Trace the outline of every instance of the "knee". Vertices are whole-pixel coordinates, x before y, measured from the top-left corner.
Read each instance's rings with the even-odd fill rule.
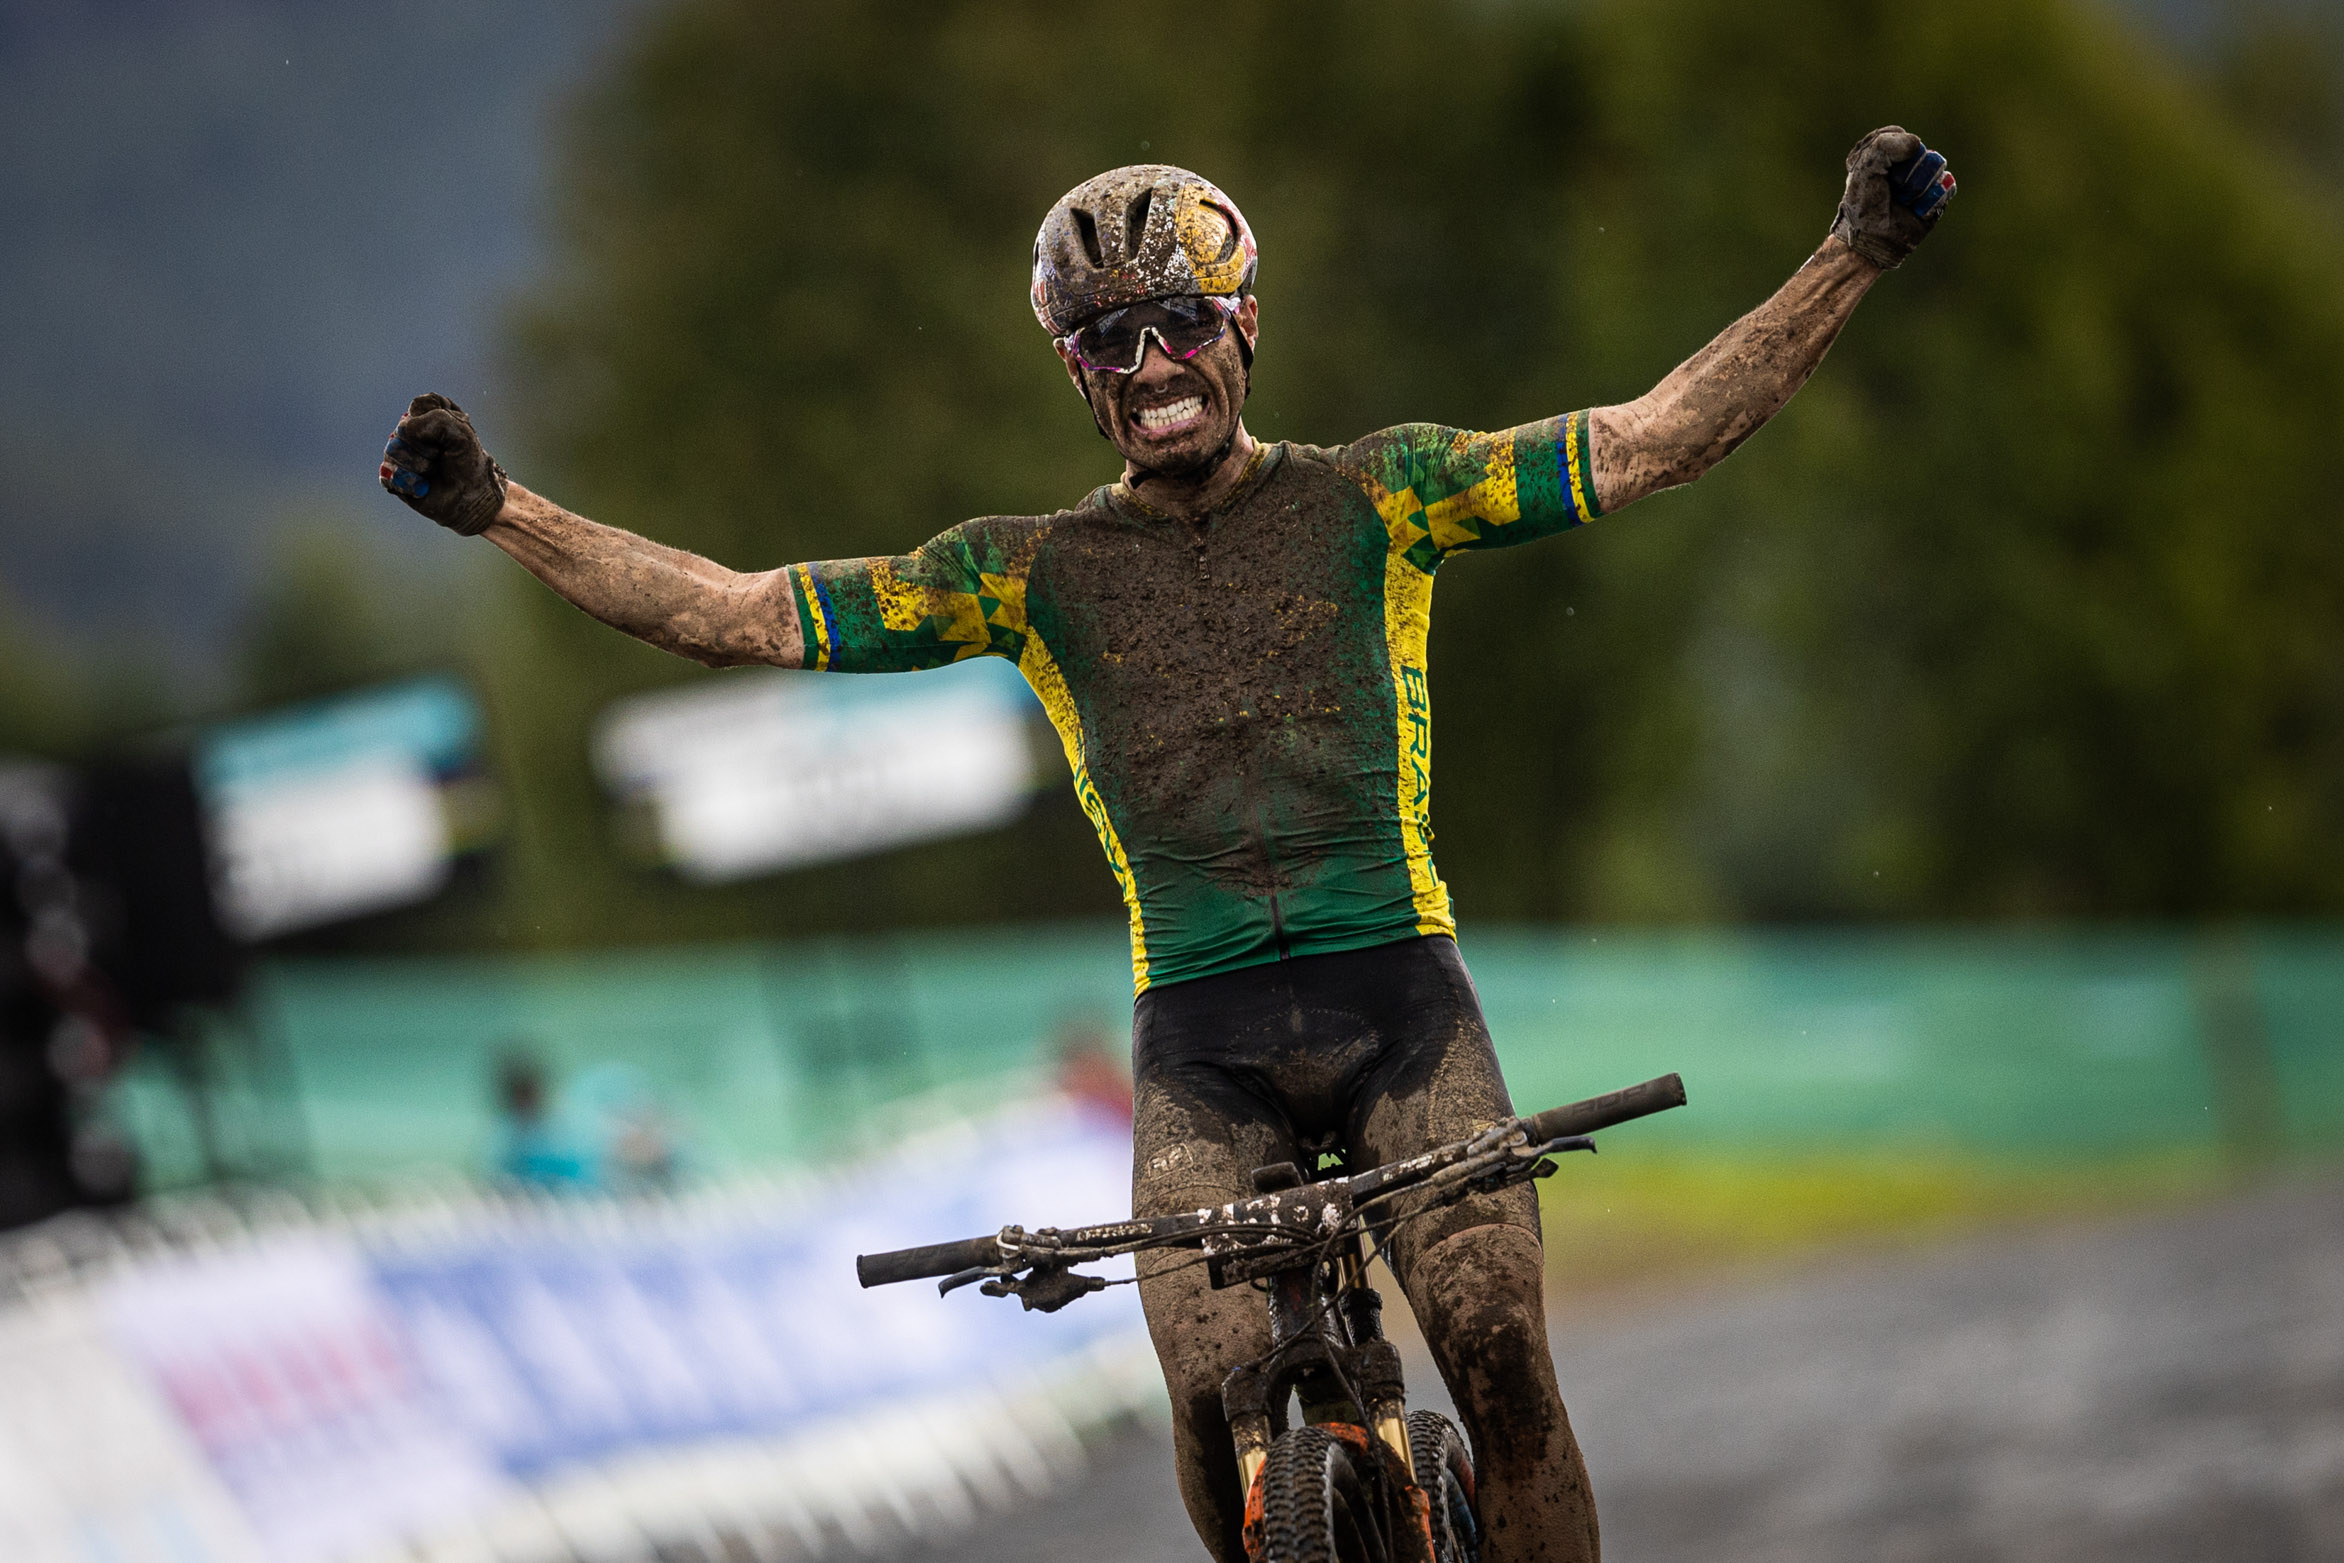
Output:
[[[1202,1290],[1190,1273],[1141,1286],[1152,1338],[1175,1415],[1185,1424],[1216,1426],[1221,1416],[1221,1385],[1230,1369],[1268,1351],[1267,1324],[1252,1293],[1224,1294]]]
[[[1487,1226],[1454,1233],[1423,1253],[1413,1271],[1408,1291],[1425,1332],[1441,1355],[1477,1378],[1517,1379],[1526,1372],[1538,1380],[1551,1373],[1544,1316],[1542,1255],[1536,1235],[1515,1226]]]

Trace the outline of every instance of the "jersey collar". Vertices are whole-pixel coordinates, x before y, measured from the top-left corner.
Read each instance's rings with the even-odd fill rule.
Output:
[[[1257,441],[1255,451],[1233,487],[1203,515],[1208,517],[1225,512],[1249,495],[1285,457],[1286,441]],[[1113,507],[1127,515],[1149,520],[1172,520],[1172,515],[1149,504],[1119,480],[1097,492]]]

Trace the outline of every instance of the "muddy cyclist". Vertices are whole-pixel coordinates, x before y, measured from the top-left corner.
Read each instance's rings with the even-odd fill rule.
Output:
[[[1123,476],[1056,514],[971,519],[896,557],[807,562],[746,574],[577,515],[507,479],[452,401],[417,397],[384,453],[382,485],[436,523],[495,543],[577,607],[624,632],[710,666],[762,664],[850,673],[914,671],[984,654],[1015,662],[1047,710],[1128,911],[1134,982],[1134,1213],[1150,1217],[1247,1196],[1251,1170],[1337,1148],[1365,1167],[1465,1138],[1512,1112],[1431,853],[1429,618],[1435,574],[1448,559],[1564,533],[1705,473],[1778,412],[1815,369],[1862,296],[1927,237],[1955,186],[1942,157],[1894,126],[1858,142],[1831,234],[1783,287],[1639,398],[1489,432],[1403,424],[1334,447],[1254,440],[1242,418],[1262,326],[1255,237],[1235,202],[1199,175],[1161,164],[1119,168],[1078,186],[1048,211],[1035,244],[1031,303],[1098,429],[1123,457]],[[1463,1202],[1401,1229],[1388,1255],[1468,1428],[1491,1563],[1556,1563],[1598,1556],[1595,1507],[1548,1353],[1536,1200],[1523,1186]],[[1227,1369],[1268,1349],[1263,1309],[1167,1257],[1143,1258],[1142,1299],[1172,1400],[1181,1494],[1210,1554],[1238,1563],[1241,1505],[1220,1394]]]

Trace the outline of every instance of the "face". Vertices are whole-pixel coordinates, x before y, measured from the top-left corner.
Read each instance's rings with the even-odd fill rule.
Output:
[[[1058,350],[1072,380],[1087,392],[1095,416],[1113,444],[1136,468],[1171,475],[1200,471],[1230,443],[1241,415],[1248,380],[1237,333],[1250,345],[1258,340],[1258,304],[1248,295],[1232,317],[1230,331],[1188,360],[1174,361],[1151,336],[1140,368],[1129,374],[1084,370],[1063,346]]]

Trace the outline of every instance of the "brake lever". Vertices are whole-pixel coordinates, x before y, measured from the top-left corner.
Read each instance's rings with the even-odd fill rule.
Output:
[[[1026,1311],[1055,1312],[1082,1296],[1104,1290],[1110,1283],[1103,1278],[1074,1271],[1064,1265],[1043,1264],[1035,1267],[1023,1277],[1001,1276],[983,1282],[980,1289],[985,1295],[994,1297],[1017,1296]]]
[[[941,1281],[938,1287],[939,1296],[948,1296],[953,1291],[1000,1273],[994,1266],[978,1266],[957,1273]]]
[[[1536,1146],[1526,1144],[1509,1146],[1488,1170],[1468,1180],[1471,1185],[1485,1192],[1492,1192],[1553,1175],[1557,1168],[1549,1157],[1574,1151],[1597,1152],[1591,1137],[1579,1135],[1558,1137]]]

